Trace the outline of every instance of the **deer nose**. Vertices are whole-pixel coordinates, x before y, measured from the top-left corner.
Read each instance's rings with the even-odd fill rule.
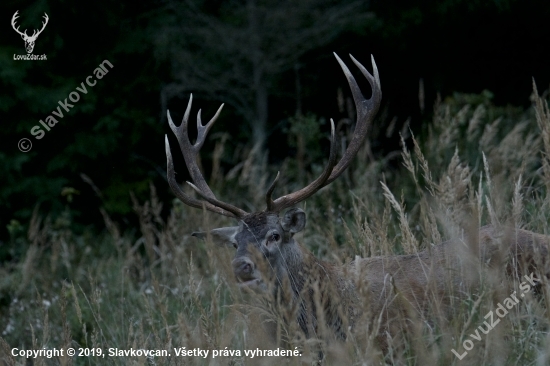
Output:
[[[251,278],[255,268],[254,264],[249,258],[245,257],[241,257],[233,260],[232,263],[234,273],[238,278],[243,280],[247,280]]]
[[[251,264],[247,263],[244,263],[241,268],[241,272],[244,274],[250,274],[252,270],[252,268]]]

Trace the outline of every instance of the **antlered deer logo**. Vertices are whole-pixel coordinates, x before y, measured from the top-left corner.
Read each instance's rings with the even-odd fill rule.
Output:
[[[19,31],[19,26],[16,27],[16,20],[18,17],[18,10],[13,15],[11,23],[14,30],[19,34],[20,34],[25,43],[25,48],[28,54],[32,53],[35,45],[35,42],[37,38],[45,28],[49,20],[48,15],[44,12],[44,21],[40,30],[33,30],[33,34],[31,36],[27,35],[26,30],[23,32]]]

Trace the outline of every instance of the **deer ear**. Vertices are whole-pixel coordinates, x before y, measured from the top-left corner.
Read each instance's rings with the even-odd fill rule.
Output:
[[[299,232],[304,229],[306,222],[306,216],[305,212],[301,209],[297,208],[293,208],[286,211],[281,221],[282,228],[286,231],[288,231],[293,234]]]
[[[217,228],[210,231],[210,234],[214,243],[219,246],[225,246],[225,245],[233,247],[237,244],[235,237],[239,230],[238,226],[233,227],[227,227]],[[206,239],[208,233],[202,232],[193,232],[191,235],[201,239]]]

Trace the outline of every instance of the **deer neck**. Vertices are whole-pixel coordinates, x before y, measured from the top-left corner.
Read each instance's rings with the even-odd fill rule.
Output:
[[[307,249],[297,243],[285,251],[283,250],[280,259],[281,263],[277,267],[282,269],[280,277],[287,277],[290,285],[293,291],[297,296],[306,287],[312,286],[316,283],[334,283],[343,281],[342,271],[340,267],[330,263],[318,259]]]
[[[298,323],[307,335],[312,335],[317,328],[316,323],[317,312],[319,307],[324,314],[324,318],[333,329],[339,338],[345,338],[345,328],[341,326],[345,323],[349,325],[353,323],[357,312],[357,301],[353,282],[345,277],[343,269],[337,265],[317,259],[309,250],[298,244],[293,247],[298,249],[291,255],[283,258],[287,262],[286,273],[283,283],[287,282],[292,290],[292,297],[295,303],[300,309],[298,313]],[[347,320],[340,318],[340,314],[347,314]]]

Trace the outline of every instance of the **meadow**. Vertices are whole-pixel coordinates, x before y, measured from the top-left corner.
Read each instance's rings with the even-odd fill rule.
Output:
[[[235,224],[230,219],[188,207],[174,199],[169,215],[164,217],[156,191],[169,190],[169,186],[150,186],[150,198],[144,203],[133,197],[134,209],[140,224],[133,230],[124,230],[102,209],[105,227],[101,233],[74,234],[70,214],[53,217],[35,214],[27,226],[10,225],[11,245],[21,251],[19,259],[0,265],[0,364],[5,365],[306,365],[318,363],[318,348],[323,350],[325,364],[370,365],[546,365],[550,363],[550,286],[539,271],[534,275],[543,282],[538,291],[528,291],[488,334],[477,332],[477,339],[470,336],[509,295],[509,288],[519,291],[523,276],[506,275],[502,269],[488,270],[480,265],[481,286],[454,299],[451,314],[438,312],[438,299],[433,299],[433,312],[423,315],[402,312],[403,334],[390,340],[384,353],[375,339],[380,326],[374,323],[349,333],[346,343],[304,337],[296,323],[285,321],[275,300],[241,291],[236,285],[230,266],[233,250],[191,237],[191,232]],[[462,235],[465,228],[490,224],[512,226],[550,235],[550,117],[547,92],[539,96],[534,86],[531,108],[493,106],[488,92],[477,95],[457,94],[435,102],[432,119],[416,137],[404,123],[400,132],[402,149],[377,156],[367,142],[345,175],[309,199],[301,206],[308,214],[308,225],[297,239],[319,258],[343,264],[358,256],[409,254]],[[305,154],[289,158],[278,166],[269,166],[265,157],[243,148],[242,163],[226,173],[219,168],[225,140],[221,138],[215,150],[210,184],[221,197],[242,208],[263,209],[265,191],[278,170],[282,171],[278,194],[298,188],[321,171],[323,161],[305,161],[311,141],[300,141],[301,131],[320,121],[310,116],[295,120],[295,129],[288,131]],[[39,357],[31,359],[12,355],[14,350],[65,349],[71,348],[88,353],[80,357]],[[398,127],[382,114],[371,127],[368,140],[372,141]],[[109,350],[166,350],[170,355],[157,357],[119,353],[109,357]],[[209,350],[208,356],[182,356],[184,351]],[[276,349],[296,351],[302,356],[267,353]],[[268,324],[276,331],[275,340],[263,330]],[[341,136],[343,144],[350,137],[344,126]],[[376,301],[359,291],[364,302]],[[308,167],[311,174],[298,174]]]

